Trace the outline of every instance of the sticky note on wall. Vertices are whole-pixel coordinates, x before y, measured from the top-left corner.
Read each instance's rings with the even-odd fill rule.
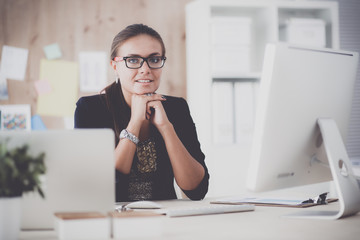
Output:
[[[62,52],[61,54],[60,46],[56,43],[48,45],[43,48],[47,59],[49,60],[58,59],[62,57]]]
[[[34,82],[35,87],[37,91],[38,95],[44,94],[48,94],[52,92],[51,86],[47,80],[41,80]]]
[[[41,115],[54,116],[73,116],[75,109],[76,103],[78,96],[78,64],[75,62],[65,61],[61,60],[53,61],[42,59],[40,65],[40,79],[47,79],[47,80],[51,86],[51,92],[47,94],[42,94],[38,96],[37,113]]]

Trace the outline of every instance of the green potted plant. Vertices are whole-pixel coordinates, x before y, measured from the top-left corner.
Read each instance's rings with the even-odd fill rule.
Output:
[[[22,146],[11,148],[13,149],[8,148],[8,140],[0,142],[0,213],[1,211],[0,220],[0,239],[17,239],[19,233],[21,221],[21,198],[23,193],[33,191],[37,191],[44,198],[44,194],[41,188],[40,176],[44,174],[46,170],[45,164],[44,162],[45,154],[41,153],[37,156],[32,156],[28,153],[30,147],[26,144]]]

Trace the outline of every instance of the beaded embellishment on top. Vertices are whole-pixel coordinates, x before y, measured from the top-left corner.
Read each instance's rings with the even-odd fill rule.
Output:
[[[136,155],[134,164],[132,167],[129,179],[129,200],[147,200],[153,198],[153,194],[154,174],[157,169],[157,155],[155,146],[155,142],[151,139],[141,142],[137,146]]]
[[[145,141],[140,143],[137,147],[137,155],[138,159],[137,168],[140,173],[147,173],[156,171],[157,166],[156,165],[157,153],[156,155],[155,143],[149,139]]]

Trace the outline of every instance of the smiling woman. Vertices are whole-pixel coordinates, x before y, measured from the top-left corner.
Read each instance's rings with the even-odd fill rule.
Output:
[[[131,38],[131,41],[125,41],[117,51],[117,55],[111,63],[113,69],[120,80],[124,96],[127,102],[131,102],[132,92],[140,95],[148,93],[153,93],[158,89],[165,57],[163,55],[162,44],[155,38],[146,34],[140,34]],[[115,61],[120,58],[121,61]],[[147,64],[144,64],[145,60]]]
[[[194,123],[190,114],[188,106],[184,99],[170,96],[165,96],[157,93],[160,83],[162,68],[166,61],[164,44],[162,38],[154,29],[142,24],[135,24],[129,26],[117,34],[112,42],[110,64],[116,76],[115,81],[104,89],[101,94],[79,98],[75,114],[75,128],[110,128],[115,131],[116,139],[115,157],[116,179],[116,201],[155,200],[176,199],[173,182],[175,178],[178,185],[191,200],[201,200],[206,194],[208,189],[209,175],[204,161],[205,157],[200,147]]]

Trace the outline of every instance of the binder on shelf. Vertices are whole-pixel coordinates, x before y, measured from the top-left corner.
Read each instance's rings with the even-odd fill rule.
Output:
[[[212,113],[213,143],[218,144],[230,144],[234,143],[234,128],[233,93],[233,82],[213,82],[212,91]]]
[[[254,95],[254,82],[236,82],[234,86],[234,92],[235,98],[234,102],[235,106],[235,121],[236,143],[241,144],[251,143],[254,123],[255,108]]]
[[[234,76],[250,72],[251,68],[250,65],[251,61],[250,61],[252,41],[252,19],[248,17],[225,17],[217,16],[212,18],[211,25],[211,31],[212,61],[212,75],[216,77],[222,77]]]

